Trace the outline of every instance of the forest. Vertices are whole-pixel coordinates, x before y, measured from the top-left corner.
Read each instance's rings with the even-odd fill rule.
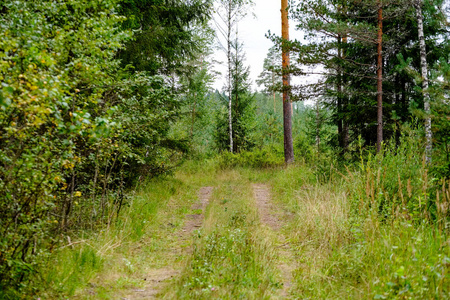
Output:
[[[257,81],[253,82],[239,25],[262,0],[0,0],[0,291],[1,299],[450,299],[450,4],[443,0],[282,0],[272,18],[282,25],[282,32],[267,32],[266,37],[272,43]],[[217,71],[217,52],[224,54],[221,72]],[[288,39],[295,32],[302,32],[302,39]]]

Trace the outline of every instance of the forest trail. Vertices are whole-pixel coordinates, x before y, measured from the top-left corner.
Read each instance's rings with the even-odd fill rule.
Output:
[[[136,289],[135,288],[129,296],[121,298],[124,300],[141,299],[157,299],[159,294],[169,282],[171,280],[180,274],[181,270],[172,265],[161,268],[148,270],[145,280],[146,284],[142,288]],[[184,226],[178,234],[178,242],[175,248],[168,250],[174,252],[175,256],[181,252],[179,251],[187,251],[189,254],[192,250],[191,247],[185,248],[181,246],[182,243],[191,238],[193,231],[201,227],[204,219],[204,213],[210,199],[214,187],[201,187],[198,193],[199,201],[191,206],[191,208],[195,213],[186,215]]]
[[[201,187],[198,193],[199,197],[199,202],[192,205],[191,209],[198,213],[186,215],[186,221],[184,226],[180,234],[180,239],[185,239],[189,238],[192,232],[197,229],[201,227],[204,219],[204,213],[207,206],[213,190],[213,187]]]
[[[296,268],[295,258],[284,234],[282,234],[280,230],[283,226],[283,222],[281,219],[283,215],[282,211],[274,205],[271,196],[269,186],[262,184],[252,184],[254,197],[262,225],[267,227],[271,232],[271,234],[276,234],[276,239],[277,243],[276,246],[278,258],[278,263],[277,267],[280,273],[283,286],[280,292],[279,297],[283,299],[289,298],[289,291],[293,284],[294,279],[293,274]]]
[[[282,229],[285,224],[283,210],[274,204],[269,186],[265,184],[255,183],[249,183],[246,189],[242,189],[238,192],[234,189],[224,188],[237,199],[241,197],[233,193],[248,193],[249,197],[245,200],[243,199],[242,205],[246,206],[248,203],[256,209],[258,224],[260,237],[269,241],[268,248],[268,255],[272,256],[275,268],[275,273],[276,281],[282,284],[281,288],[276,288],[272,290],[270,299],[290,299],[290,291],[294,283],[293,273],[296,268],[296,264],[294,256],[286,237],[282,232]],[[193,253],[192,241],[194,231],[206,226],[204,229],[208,231],[213,224],[204,223],[205,215],[205,211],[209,203],[214,188],[210,186],[199,188],[198,195],[198,201],[191,206],[192,213],[185,215],[184,224],[182,228],[176,233],[174,247],[168,252],[173,252],[172,255],[185,258],[192,257]],[[177,263],[157,269],[149,270],[146,276],[146,284],[139,289],[135,289],[132,294],[127,297],[122,299],[126,300],[137,299],[145,299],[176,298],[177,296],[169,291],[173,284],[177,285],[185,272],[183,269],[186,265]],[[184,248],[183,245],[190,245]],[[218,204],[211,203],[213,206]]]
[[[350,218],[349,185],[339,178],[322,184],[303,167],[284,169],[195,169],[188,166],[175,174],[175,178],[164,178],[151,181],[133,200],[117,223],[112,224],[111,231],[91,238],[86,242],[63,248],[52,266],[52,278],[61,279],[50,287],[55,289],[47,294],[39,295],[41,299],[200,299],[340,299],[395,298],[394,292],[401,291],[395,286],[393,291],[386,283],[399,278],[398,272],[408,269],[415,270],[415,280],[421,284],[425,293],[436,287],[422,281],[430,266],[447,273],[450,247],[442,248],[449,239],[444,234],[429,243],[427,238],[438,232],[433,229],[419,231],[408,223],[384,225],[371,218],[372,224],[354,226]],[[405,253],[416,247],[432,255],[442,255],[442,260],[431,260],[424,255],[420,267],[413,259],[416,252]],[[432,296],[440,299],[448,290],[448,277],[436,275],[433,279],[442,288]],[[366,279],[382,278],[379,285],[369,286]],[[409,292],[413,295],[410,299],[428,299],[427,295]],[[403,258],[399,262],[390,260],[393,254]],[[67,291],[56,291],[62,287]]]

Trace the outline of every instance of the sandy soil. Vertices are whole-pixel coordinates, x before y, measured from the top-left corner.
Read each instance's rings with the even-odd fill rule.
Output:
[[[283,225],[283,212],[273,204],[269,187],[263,184],[253,184],[254,199],[257,207],[262,225],[266,226],[276,234],[278,238],[278,267],[281,277],[282,277],[283,287],[278,296],[283,299],[289,298],[289,291],[292,285],[293,279],[294,281],[293,274],[296,268],[295,258],[286,237],[279,231]]]

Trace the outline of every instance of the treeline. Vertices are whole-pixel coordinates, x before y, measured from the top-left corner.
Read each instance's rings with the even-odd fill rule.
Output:
[[[126,190],[136,184],[139,179],[168,172],[176,165],[183,154],[191,147],[186,129],[182,134],[174,134],[172,128],[174,123],[206,95],[207,74],[203,70],[206,64],[202,57],[210,39],[207,24],[210,17],[211,5],[210,1],[108,0],[83,1],[77,0],[20,0],[16,1],[0,1],[0,84],[0,287],[2,297],[13,297],[14,293],[27,285],[27,280],[49,253],[64,232],[82,228],[93,229],[111,223],[127,202]]]
[[[304,33],[304,39],[290,42],[288,46],[291,57],[290,75],[297,78],[294,82],[305,82],[290,87],[292,99],[299,101],[317,99],[320,106],[332,111],[332,124],[337,126],[338,134],[333,146],[341,149],[341,155],[357,152],[360,137],[364,147],[377,147],[379,152],[381,143],[393,139],[398,141],[403,131],[403,125],[419,125],[418,134],[425,136],[424,131],[433,138],[425,144],[432,143],[434,164],[441,176],[450,176],[448,104],[449,56],[450,52],[448,20],[444,1],[368,0],[362,1],[340,0],[329,0],[311,1],[294,1],[290,8],[290,16],[297,29]],[[266,73],[261,75],[261,82],[270,90],[280,90],[280,69],[274,58],[279,56],[282,40],[275,35],[271,35],[278,47],[271,50],[266,60]],[[419,34],[424,37],[425,51],[421,48]],[[311,75],[320,78],[317,83],[311,81]],[[432,124],[431,131],[425,125],[428,121]],[[274,80],[270,73],[278,75]]]

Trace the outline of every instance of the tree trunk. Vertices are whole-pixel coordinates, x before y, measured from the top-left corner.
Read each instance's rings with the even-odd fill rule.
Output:
[[[275,90],[273,90],[273,102],[274,110],[274,114],[276,114],[276,97]],[[275,74],[272,70],[272,87],[274,87],[275,83]]]
[[[343,149],[344,153],[347,152],[349,143],[349,128],[347,112],[348,112],[348,97],[343,94],[342,101],[342,115],[343,113],[342,119]],[[342,74],[342,90],[344,90],[343,84],[344,85],[346,81],[346,76],[343,71]],[[343,45],[347,44],[348,39],[346,34],[344,35],[342,39],[342,43]],[[343,61],[346,57],[345,52],[344,53],[342,46],[341,49],[341,53]]]
[[[420,49],[421,73],[423,82],[422,83],[423,92],[424,100],[424,109],[426,114],[425,123],[426,146],[425,151],[425,155],[427,164],[431,163],[432,145],[432,140],[431,121],[430,112],[431,114],[430,103],[430,97],[428,91],[428,69],[426,55],[426,50],[424,34],[423,25],[422,4],[422,0],[416,0],[414,4],[415,4],[418,23],[418,34]]]
[[[190,135],[191,139],[193,138],[193,134],[195,121],[195,114],[197,98],[197,93],[194,93],[194,99],[195,99],[193,104],[192,113],[192,117],[191,126]]]
[[[232,67],[231,60],[231,41],[232,19],[232,3],[233,2],[229,1],[228,12],[227,37],[227,41],[228,75],[228,93],[229,101],[228,106],[229,128],[230,152],[233,153],[233,141],[232,120],[232,90],[231,81],[232,73],[231,65]]]
[[[402,122],[406,122],[407,121],[408,109],[409,104],[408,104],[406,88],[407,89],[405,76],[402,76],[401,79],[401,90],[402,112],[402,116],[401,120]]]
[[[321,124],[320,115],[320,104],[318,98],[316,101],[316,142],[318,155],[320,158],[320,128]]]
[[[288,6],[288,0],[281,0],[281,8],[282,30],[283,45],[282,46],[282,57],[283,79],[283,102],[284,136],[284,145],[285,163],[288,164],[294,162],[293,142],[292,137],[292,123],[291,119],[292,115],[292,110],[290,102],[290,98],[288,89],[290,84],[289,67],[289,52],[287,49],[285,41],[289,41],[289,35],[288,12],[287,10]]]
[[[341,64],[345,59],[345,55],[343,49],[343,45],[347,43],[347,35],[343,34],[341,37],[340,33],[337,38],[338,46],[338,56],[339,60],[338,73],[337,89],[338,95],[337,100],[338,122],[338,127],[339,145],[341,148],[341,155],[344,155],[348,148],[349,136],[349,131],[347,118],[346,114],[347,108],[347,103],[346,98],[344,95],[344,87],[345,77],[342,65]],[[345,15],[346,8],[345,4],[341,3],[338,7],[338,13]]]
[[[337,90],[337,122],[339,142],[339,146],[342,150],[342,154],[343,152],[344,145],[343,130],[342,107],[342,72],[340,64],[338,67],[338,72],[337,77],[338,75],[336,88]],[[338,48],[338,53],[339,63],[341,63],[342,56],[341,45],[341,37],[339,34],[337,38]]]
[[[383,106],[382,99],[383,101],[382,70],[383,59],[382,52],[382,45],[383,23],[383,12],[381,0],[379,0],[378,3],[379,7],[378,8],[378,28],[377,51],[377,110],[377,153],[381,151],[381,147],[383,140]]]

